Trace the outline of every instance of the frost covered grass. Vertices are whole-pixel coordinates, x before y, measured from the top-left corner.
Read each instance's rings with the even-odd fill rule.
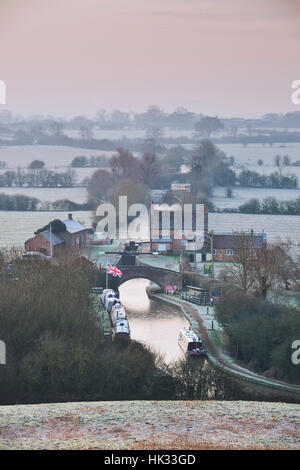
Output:
[[[214,401],[121,401],[113,402],[60,403],[32,405],[0,406],[0,449],[184,449],[300,449],[300,405],[283,403]]]

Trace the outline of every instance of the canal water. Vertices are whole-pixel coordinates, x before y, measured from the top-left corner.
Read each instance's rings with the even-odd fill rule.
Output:
[[[150,281],[143,279],[134,279],[122,284],[119,289],[120,295],[120,299],[126,310],[130,326],[132,339],[134,339],[144,343],[153,350],[163,355],[166,362],[168,363],[185,357],[178,344],[178,337],[181,328],[185,327],[189,328],[189,324],[179,308],[174,307],[164,302],[147,298],[146,287],[150,285]]]

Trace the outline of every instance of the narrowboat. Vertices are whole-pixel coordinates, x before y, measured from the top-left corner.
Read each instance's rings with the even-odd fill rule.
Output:
[[[192,330],[188,330],[184,328],[180,330],[180,332],[178,342],[181,348],[187,357],[195,357],[206,356],[206,353],[201,340]]]

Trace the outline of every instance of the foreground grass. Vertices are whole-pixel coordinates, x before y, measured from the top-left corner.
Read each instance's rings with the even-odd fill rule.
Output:
[[[129,449],[133,450],[144,449],[188,449],[300,449],[300,404],[230,401],[121,401],[111,402],[54,403],[50,404],[5,406],[0,406],[0,449]]]

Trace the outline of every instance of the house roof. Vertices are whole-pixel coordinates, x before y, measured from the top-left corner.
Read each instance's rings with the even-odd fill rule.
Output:
[[[61,221],[66,225],[66,228],[67,232],[72,233],[76,233],[85,230],[87,230],[87,227],[72,219],[69,219]]]
[[[45,232],[41,232],[41,234],[44,238],[50,242],[52,241],[52,246],[53,245],[58,245],[64,243],[64,242],[59,236],[54,233],[53,232],[51,237],[50,231],[43,231]],[[51,239],[52,237],[52,240]]]
[[[262,233],[248,234],[237,233],[235,234],[214,234],[213,239],[213,247],[216,249],[234,249],[245,248],[254,249],[261,248],[266,242],[266,234]]]

